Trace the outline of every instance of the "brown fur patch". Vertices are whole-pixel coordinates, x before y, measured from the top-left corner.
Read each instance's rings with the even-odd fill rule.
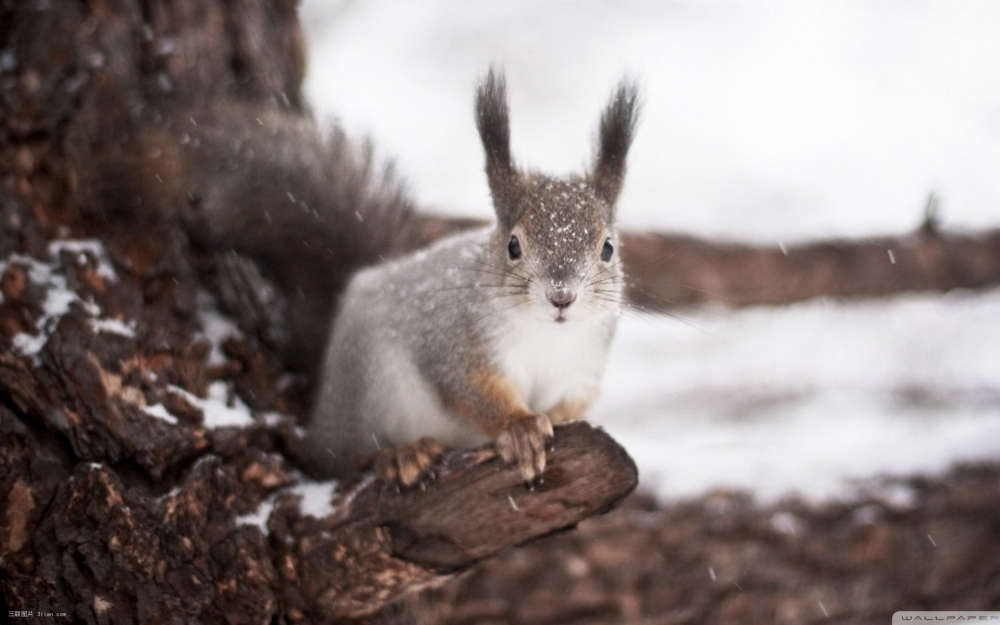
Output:
[[[470,374],[467,379],[468,386],[473,392],[471,398],[453,398],[445,397],[443,402],[448,409],[485,431],[489,435],[494,438],[515,422],[533,415],[515,391],[509,381],[499,374],[488,370],[481,369]]]
[[[516,465],[525,480],[530,482],[544,472],[546,461],[545,447],[553,435],[551,421],[547,415],[532,413],[514,390],[510,382],[503,376],[492,371],[481,369],[471,374],[467,379],[468,387],[474,392],[471,399],[445,402],[449,409],[486,431],[495,441],[498,452],[505,462]]]

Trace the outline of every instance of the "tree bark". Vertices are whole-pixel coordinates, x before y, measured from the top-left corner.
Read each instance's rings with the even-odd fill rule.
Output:
[[[0,406],[0,463],[6,515],[1,530],[5,595],[10,609],[56,614],[87,623],[167,622],[328,622],[370,615],[408,590],[441,580],[509,547],[567,527],[616,505],[636,486],[637,472],[629,456],[604,433],[582,422],[558,427],[544,483],[528,490],[516,471],[502,466],[490,449],[450,454],[424,488],[401,491],[370,476],[335,490],[331,484],[304,483],[321,494],[318,501],[300,504],[303,483],[277,451],[274,432],[261,423],[249,428],[203,431],[209,444],[193,463],[176,468],[170,477],[155,480],[124,463],[80,462],[57,435],[32,430],[38,422]],[[331,504],[316,517],[315,504]]]

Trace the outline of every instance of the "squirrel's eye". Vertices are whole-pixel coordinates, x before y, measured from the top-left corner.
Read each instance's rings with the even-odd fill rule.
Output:
[[[614,247],[609,238],[605,240],[601,254],[601,260],[605,262],[609,262],[614,252]]]
[[[508,246],[508,250],[510,259],[515,260],[519,259],[521,257],[522,253],[521,247],[518,239],[516,236],[512,236],[509,242]]]

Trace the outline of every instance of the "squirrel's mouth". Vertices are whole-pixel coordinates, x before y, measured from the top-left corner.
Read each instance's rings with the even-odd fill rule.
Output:
[[[554,320],[555,320],[556,323],[563,323],[567,321],[567,317],[566,316],[565,318],[564,311],[560,310]]]

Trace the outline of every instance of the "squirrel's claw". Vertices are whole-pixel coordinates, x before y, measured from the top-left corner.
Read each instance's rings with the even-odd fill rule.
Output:
[[[425,437],[413,443],[397,448],[385,448],[376,453],[374,459],[374,468],[378,475],[386,481],[393,481],[404,487],[411,487],[423,479],[432,477],[431,468],[443,455],[446,450],[442,444],[431,438]]]
[[[509,426],[497,437],[496,446],[501,457],[507,464],[515,464],[524,479],[529,484],[544,473],[546,465],[546,444],[554,435],[551,422],[545,414],[533,414],[517,420]]]

